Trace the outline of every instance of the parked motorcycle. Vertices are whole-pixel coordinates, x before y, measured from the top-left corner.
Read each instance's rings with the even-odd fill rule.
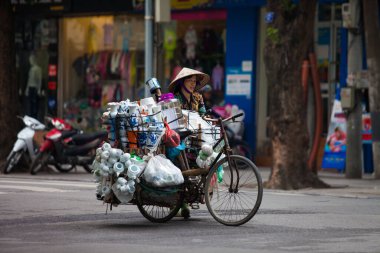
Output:
[[[17,116],[24,122],[25,126],[18,134],[17,139],[11,151],[6,160],[5,166],[3,171],[5,175],[6,174],[10,173],[13,168],[21,161],[21,158],[24,158],[27,163],[33,162],[36,156],[38,149],[37,144],[33,140],[34,134],[35,136],[35,131],[41,130],[45,130],[45,125],[38,121],[38,120],[26,115],[23,117]]]
[[[50,120],[54,128],[45,135],[45,139],[39,150],[38,154],[31,166],[31,174],[34,175],[43,168],[44,168],[48,165],[54,165],[57,170],[61,172],[69,172],[77,166],[82,166],[89,174],[92,170],[90,166],[94,160],[96,148],[107,138],[107,132],[104,131],[88,134],[83,133],[73,128],[63,120],[58,118],[55,118]]]

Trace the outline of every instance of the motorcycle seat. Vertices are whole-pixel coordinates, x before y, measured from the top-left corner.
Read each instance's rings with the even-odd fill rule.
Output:
[[[102,141],[102,139],[96,139],[91,142],[85,143],[87,144],[76,146],[78,145],[71,145],[64,149],[64,154],[68,156],[83,156],[88,155],[89,152],[94,149],[98,148]]]
[[[73,144],[78,145],[83,145],[97,139],[105,139],[107,135],[107,132],[105,131],[101,131],[99,132],[91,133],[87,133],[77,134],[71,137],[71,140]]]

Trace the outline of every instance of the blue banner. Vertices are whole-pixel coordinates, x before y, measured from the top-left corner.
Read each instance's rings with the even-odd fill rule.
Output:
[[[328,133],[324,150],[324,154],[321,167],[324,169],[336,169],[341,172],[343,172],[345,168],[346,156],[346,134],[347,124],[345,115],[342,109],[341,103],[337,98],[334,102]]]

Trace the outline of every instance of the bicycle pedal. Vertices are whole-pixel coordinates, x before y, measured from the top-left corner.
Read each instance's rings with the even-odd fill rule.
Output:
[[[194,203],[190,205],[191,209],[199,209],[200,208],[199,204],[194,204]]]

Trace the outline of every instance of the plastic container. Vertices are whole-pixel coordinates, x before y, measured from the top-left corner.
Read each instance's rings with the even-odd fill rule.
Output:
[[[166,94],[161,95],[161,101],[158,103],[161,107],[162,111],[162,115],[163,119],[167,118],[166,119],[171,129],[185,128],[185,119],[182,113],[182,108],[181,104],[178,99],[174,98],[174,96],[171,92]]]

